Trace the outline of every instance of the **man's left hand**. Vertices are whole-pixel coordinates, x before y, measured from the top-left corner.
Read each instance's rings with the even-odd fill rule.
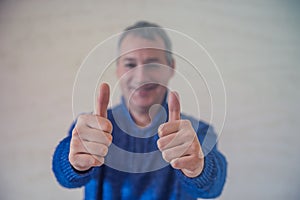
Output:
[[[202,172],[204,165],[204,158],[202,150],[197,135],[192,126],[190,120],[184,120],[180,119],[180,104],[177,93],[173,92],[170,92],[168,101],[169,111],[169,121],[161,125],[158,130],[159,139],[157,143],[159,149],[162,153],[164,160],[170,163],[172,167],[176,169],[180,169],[186,176],[192,178],[198,176]]]

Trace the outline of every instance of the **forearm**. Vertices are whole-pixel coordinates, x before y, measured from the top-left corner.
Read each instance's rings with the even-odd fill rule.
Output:
[[[52,169],[55,175],[58,182],[63,186],[69,188],[75,188],[83,186],[91,180],[93,172],[95,169],[94,168],[84,173],[80,173],[75,170],[71,165],[68,158],[69,153],[71,136],[69,136],[60,142],[55,151],[53,157],[52,165]]]

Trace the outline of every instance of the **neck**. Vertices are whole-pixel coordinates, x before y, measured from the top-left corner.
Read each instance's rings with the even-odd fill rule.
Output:
[[[161,102],[159,106],[155,105],[153,105],[149,107],[145,107],[141,108],[142,107],[137,107],[133,106],[128,103],[124,103],[126,102],[124,98],[123,101],[123,102],[126,106],[131,116],[134,121],[138,126],[145,127],[150,124],[152,120],[150,119],[153,119],[159,110],[162,105],[163,107],[163,104],[166,98],[166,93],[165,95]]]
[[[136,124],[141,127],[145,127],[151,123],[151,119],[148,114],[143,114],[143,115],[133,112],[131,112],[131,115]]]

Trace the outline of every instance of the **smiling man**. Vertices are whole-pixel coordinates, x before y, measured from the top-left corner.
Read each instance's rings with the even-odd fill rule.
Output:
[[[151,120],[148,112],[151,106],[155,104],[161,104],[165,96],[167,90],[166,86],[174,71],[174,61],[172,60],[168,61],[166,55],[164,41],[158,36],[154,35],[153,39],[147,39],[137,35],[138,34],[143,34],[144,31],[151,31],[151,27],[146,29],[147,30],[139,29],[134,33],[130,31],[129,32],[120,45],[120,53],[122,56],[118,59],[117,66],[117,75],[120,81],[122,93],[126,101],[126,105],[130,110],[131,115],[137,124],[143,126],[149,124]]]
[[[80,115],[71,127],[69,134],[56,148],[53,159],[53,171],[59,183],[65,187],[72,188],[85,186],[85,199],[179,199],[214,198],[221,194],[226,178],[226,161],[223,155],[218,151],[216,145],[205,157],[201,145],[204,138],[208,135],[209,125],[180,113],[180,102],[178,93],[168,91],[168,83],[174,74],[175,64],[171,51],[171,42],[165,31],[155,24],[144,22],[139,22],[127,28],[120,38],[118,48],[119,54],[116,71],[122,93],[122,101],[120,105],[107,110],[110,96],[109,84],[104,83],[100,84],[96,113]],[[122,149],[132,154],[116,154],[115,149]],[[142,155],[141,160],[131,155],[135,154]],[[119,167],[113,167],[112,163],[118,163]]]

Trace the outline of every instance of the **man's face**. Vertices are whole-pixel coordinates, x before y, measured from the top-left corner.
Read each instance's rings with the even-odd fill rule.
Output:
[[[154,40],[146,39],[129,33],[124,39],[120,47],[120,55],[122,55],[117,62],[117,75],[120,82],[120,86],[127,105],[131,109],[138,111],[144,111],[149,109],[153,104],[161,104],[167,89],[166,87],[173,74],[174,65],[168,67],[164,43],[162,39],[158,37]]]

